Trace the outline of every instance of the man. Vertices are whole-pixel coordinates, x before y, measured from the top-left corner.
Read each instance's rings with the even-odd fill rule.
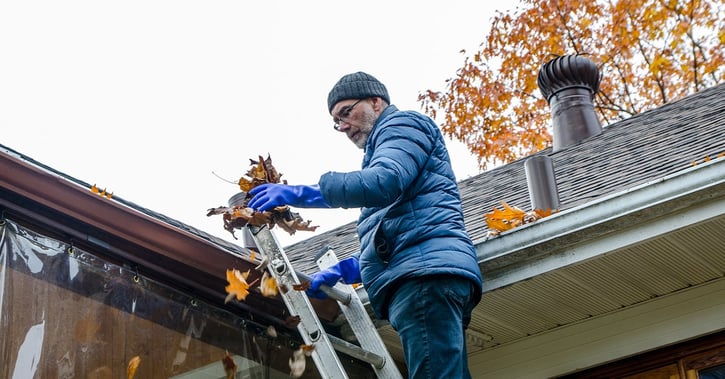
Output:
[[[347,173],[331,172],[324,174],[316,185],[299,185],[267,184],[253,188],[249,193],[253,196],[247,205],[261,212],[282,205],[307,208],[362,207],[357,227],[362,252],[314,275],[308,292],[309,296],[325,298],[320,285],[332,286],[339,281],[350,284],[362,281],[377,317],[389,321],[401,339],[410,378],[469,378],[464,334],[473,308],[481,299],[482,280],[474,247],[465,229],[459,192],[443,137],[437,125],[428,117],[414,111],[401,111],[391,104],[386,87],[374,77],[362,71],[343,76],[334,86],[328,96],[328,109],[334,121],[334,129],[344,134],[365,153],[361,170]]]

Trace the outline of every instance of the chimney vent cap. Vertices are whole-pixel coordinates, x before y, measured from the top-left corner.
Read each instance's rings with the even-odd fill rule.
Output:
[[[553,59],[544,64],[540,70],[537,81],[540,91],[549,103],[552,96],[564,89],[575,88],[583,88],[589,90],[594,95],[598,90],[600,79],[599,71],[595,63],[589,59],[580,55],[564,55]]]

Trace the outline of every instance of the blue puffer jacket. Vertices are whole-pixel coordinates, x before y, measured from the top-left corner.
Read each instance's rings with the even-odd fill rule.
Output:
[[[359,256],[362,279],[374,310],[379,318],[386,319],[388,298],[402,279],[430,275],[459,275],[470,279],[478,290],[474,300],[480,301],[482,280],[474,247],[465,229],[458,188],[442,134],[431,119],[417,112],[401,111],[391,104],[381,114],[366,144],[362,170],[346,173],[329,172],[321,176],[319,183],[322,194],[331,206],[347,208],[362,207],[357,227],[361,245]],[[389,254],[377,249],[375,242],[388,244]]]

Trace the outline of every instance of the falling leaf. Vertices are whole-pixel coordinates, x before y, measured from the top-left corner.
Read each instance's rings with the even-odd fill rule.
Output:
[[[260,285],[260,289],[263,296],[267,297],[271,297],[278,296],[279,292],[276,279],[268,274],[269,273],[265,271],[263,274]]]
[[[296,327],[301,321],[300,317],[299,315],[295,315],[293,316],[288,316],[285,320],[285,326],[292,328]]]
[[[231,270],[227,270],[227,280],[230,284],[224,288],[228,294],[225,300],[225,304],[235,298],[239,301],[245,300],[247,295],[249,294],[249,288],[254,282],[250,284],[246,282],[248,275],[249,277],[250,269],[243,273],[236,269]]]
[[[293,378],[297,378],[301,377],[305,370],[306,366],[306,360],[305,353],[302,347],[294,351],[291,358],[289,359],[290,375]]]
[[[232,356],[230,355],[228,351],[226,351],[226,355],[222,358],[222,362],[226,376],[227,379],[234,379],[237,369],[237,367],[234,361]]]
[[[266,332],[267,335],[273,338],[276,338],[278,335],[275,327],[271,325],[267,327]]]
[[[269,264],[269,257],[265,255],[263,255],[262,259],[259,264],[255,267],[255,270],[261,271],[262,270],[266,270]]]
[[[127,368],[127,379],[133,379],[140,363],[140,357],[138,356],[134,356],[129,362]]]
[[[305,355],[305,356],[310,357],[315,349],[315,346],[317,346],[313,344],[307,345],[308,344],[304,344],[300,346],[300,350],[301,348]]]

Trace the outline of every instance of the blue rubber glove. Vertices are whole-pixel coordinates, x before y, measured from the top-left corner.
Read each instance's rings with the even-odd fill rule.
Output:
[[[295,185],[273,184],[264,184],[253,188],[249,191],[249,195],[253,196],[247,206],[258,211],[267,211],[279,206],[287,205],[300,208],[331,208],[320,192],[319,185]]]
[[[327,294],[320,290],[320,286],[324,284],[332,288],[337,282],[341,280],[346,284],[361,283],[361,278],[358,259],[354,256],[340,261],[336,264],[331,266],[312,275],[310,281],[310,288],[306,290],[307,295],[314,298],[324,299],[328,297]]]

